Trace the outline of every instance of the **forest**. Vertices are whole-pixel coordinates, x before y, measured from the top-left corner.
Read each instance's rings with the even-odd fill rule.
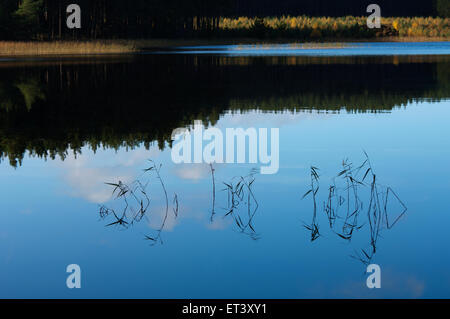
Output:
[[[224,19],[236,19],[240,17],[253,18],[292,16],[324,17],[367,16],[366,7],[374,1],[360,0],[342,0],[338,1],[324,0],[163,0],[137,0],[131,1],[101,0],[0,0],[0,40],[47,40],[70,39],[131,39],[135,38],[220,36]],[[404,1],[376,0],[382,9],[382,17],[448,17],[450,10],[450,0],[419,1],[415,0]],[[66,24],[66,7],[72,3],[78,4],[82,11],[82,29],[67,29]]]

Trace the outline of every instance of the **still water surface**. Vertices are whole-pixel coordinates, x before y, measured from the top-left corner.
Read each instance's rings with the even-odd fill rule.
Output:
[[[373,54],[342,56],[335,54],[304,56],[296,54],[247,53],[243,55],[207,53],[203,48],[188,48],[197,52],[96,58],[0,62],[0,196],[2,221],[0,225],[0,298],[348,298],[450,298],[449,214],[450,146],[450,61],[448,43],[440,44],[414,44],[414,54],[405,55],[389,44],[369,48]],[[249,175],[258,164],[214,164],[214,177],[208,164],[174,164],[171,159],[170,136],[173,128],[191,126],[196,119],[223,130],[230,127],[280,128],[280,169],[276,175]],[[358,188],[360,212],[350,240],[342,238],[347,206],[346,201],[338,211],[332,228],[325,207],[334,177],[343,198],[347,197],[345,181],[340,174],[344,160],[356,167],[366,159],[364,151],[368,153],[382,201],[388,186],[402,202],[388,195],[387,220],[397,221],[389,230],[384,221],[377,231],[376,251],[369,260],[382,268],[382,289],[369,290],[366,286],[366,258],[351,258],[373,252],[371,228],[367,213],[371,197],[371,172]],[[113,187],[104,183],[132,184],[137,180],[145,184],[150,204],[145,216],[127,227],[121,227],[113,215],[103,216],[101,206],[121,212],[124,202],[111,196]],[[245,195],[234,213],[226,216],[230,209],[226,183],[236,185],[242,176],[254,180],[251,186],[252,229],[240,230],[235,218],[248,218],[248,199]],[[82,271],[82,288],[71,290],[66,287],[66,265],[80,264]],[[311,194],[301,199],[311,187],[311,166],[317,167],[320,176],[315,220]],[[153,164],[148,159],[161,166],[159,173],[167,191],[169,208],[166,220],[166,200],[160,181],[154,171],[143,172]],[[315,236],[310,230],[312,224],[317,225],[320,236]]]
[[[179,47],[175,51],[181,54],[212,54],[236,56],[338,56],[380,56],[419,55],[423,54],[428,55],[437,55],[448,54],[450,47],[450,43],[446,42],[408,43],[394,42],[383,42],[381,43],[362,43],[298,44],[282,44],[230,45],[194,46]]]

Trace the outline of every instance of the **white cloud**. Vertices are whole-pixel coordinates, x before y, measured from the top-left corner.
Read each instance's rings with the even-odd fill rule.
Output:
[[[166,208],[164,207],[159,207],[159,208],[151,210],[149,213],[150,223],[149,221],[149,226],[153,229],[157,230],[161,228],[163,221],[164,223],[164,218],[166,214]],[[167,213],[167,218],[164,225],[163,231],[172,231],[175,227],[177,224],[177,219],[171,207],[169,207],[169,209]]]
[[[224,217],[220,214],[216,216],[215,217],[212,222],[207,223],[206,226],[208,229],[215,230],[220,230],[225,229],[230,226],[231,222],[232,224],[232,219],[230,218],[222,218]]]
[[[179,168],[175,169],[175,173],[179,178],[187,180],[197,181],[201,179],[208,178],[211,174],[209,165],[205,164],[181,164],[183,165],[178,165]]]
[[[83,198],[91,202],[101,204],[111,199],[112,193],[111,187],[105,184],[107,182],[115,183],[121,181],[124,183],[130,183],[135,180],[143,167],[145,167],[147,159],[154,158],[160,153],[156,150],[146,150],[142,148],[126,152],[122,151],[115,153],[111,151],[94,155],[92,151],[84,148],[83,152],[75,158],[73,155],[69,156],[57,165],[63,170],[63,177],[69,188],[69,193],[73,196]]]
[[[251,126],[280,127],[296,124],[304,120],[312,120],[329,118],[332,115],[321,112],[306,112],[298,111],[296,112],[286,111],[279,113],[273,112],[269,114],[261,111],[252,111],[243,113],[238,116],[233,115],[232,113],[228,113],[223,116],[216,127],[222,128],[225,127],[236,127],[240,126],[245,127]]]

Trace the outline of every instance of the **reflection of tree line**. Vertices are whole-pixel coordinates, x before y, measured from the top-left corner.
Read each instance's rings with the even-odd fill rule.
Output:
[[[64,158],[70,148],[79,152],[84,145],[90,145],[94,150],[101,146],[116,148],[123,146],[133,147],[144,143],[148,147],[153,141],[164,147],[174,128],[191,124],[195,118],[214,124],[226,110],[243,111],[257,109],[269,111],[296,110],[324,110],[337,111],[341,109],[358,112],[388,111],[397,106],[426,99],[438,100],[450,97],[448,57],[318,58],[299,57],[239,58],[211,56],[153,56],[149,57],[135,57],[133,61],[116,61],[86,60],[80,63],[66,62],[53,63],[2,68],[0,79],[0,149],[2,157],[8,156],[12,165],[19,164],[27,150],[35,155],[54,158],[57,154]]]

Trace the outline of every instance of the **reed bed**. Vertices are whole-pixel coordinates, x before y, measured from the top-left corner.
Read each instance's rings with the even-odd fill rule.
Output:
[[[102,54],[119,54],[135,52],[137,49],[137,44],[131,41],[111,40],[101,40],[97,41],[64,41],[48,42],[30,41],[26,42],[6,41],[0,41],[0,56],[31,56],[54,55],[79,55]]]

